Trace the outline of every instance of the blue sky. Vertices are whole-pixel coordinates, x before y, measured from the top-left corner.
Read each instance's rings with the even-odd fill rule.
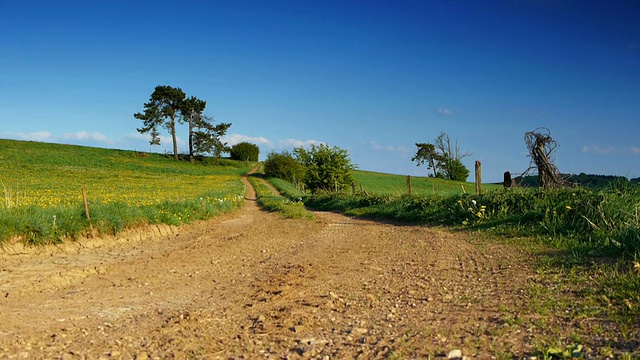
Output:
[[[473,172],[473,161],[481,160],[485,181],[501,181],[503,171],[522,172],[529,166],[523,133],[547,126],[558,145],[555,161],[561,172],[640,176],[640,2],[632,1],[498,0],[494,1],[64,1],[0,0],[0,138],[19,139],[162,152],[172,146],[166,132],[162,147],[150,147],[148,135],[139,135],[135,129],[142,124],[132,116],[141,110],[156,85],[171,85],[208,102],[206,113],[219,122],[233,123],[225,140],[232,144],[245,140],[260,145],[261,154],[321,142],[347,149],[360,169],[401,174],[425,175],[429,172],[411,162],[416,142],[431,142],[443,131],[458,141],[460,148],[474,154],[463,161]],[[179,150],[186,153],[186,129],[180,128]]]

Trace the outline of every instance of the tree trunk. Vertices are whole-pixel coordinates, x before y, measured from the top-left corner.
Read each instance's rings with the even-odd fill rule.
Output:
[[[189,118],[189,159],[191,163],[194,163],[193,148],[193,109],[192,111]]]
[[[430,161],[430,165],[433,171],[433,174],[434,178],[437,178],[437,170],[436,163],[433,159]]]
[[[174,159],[177,160],[178,160],[178,156],[177,139],[175,125],[175,117],[171,117],[171,131],[173,143],[173,151]]]

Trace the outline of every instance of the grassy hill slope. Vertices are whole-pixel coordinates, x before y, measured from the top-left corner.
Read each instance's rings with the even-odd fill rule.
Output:
[[[45,143],[5,140],[0,141],[0,241],[16,236],[32,243],[53,242],[80,236],[90,229],[106,233],[114,233],[139,223],[153,223],[182,224],[194,220],[206,218],[241,205],[245,189],[240,176],[248,171],[252,164],[227,160],[221,160],[195,164],[174,161],[162,155],[127,151]],[[87,194],[91,221],[84,215],[82,195],[83,186]]]

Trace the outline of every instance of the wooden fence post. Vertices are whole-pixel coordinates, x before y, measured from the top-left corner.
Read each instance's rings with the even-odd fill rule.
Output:
[[[407,192],[410,196],[412,192],[411,185],[411,176],[409,175],[406,176],[406,177]]]
[[[480,195],[482,190],[482,179],[481,181],[482,175],[482,171],[481,162],[479,161],[475,161],[475,173],[476,193],[478,195]]]
[[[86,218],[87,218],[88,222],[91,222],[90,215],[88,207],[87,196],[86,192],[86,188],[83,184],[82,191],[83,201]]]
[[[509,171],[504,172],[503,183],[504,188],[508,188],[512,187],[512,180],[511,175]]]
[[[352,183],[352,194],[355,195],[356,193],[356,183],[354,183],[356,182]]]

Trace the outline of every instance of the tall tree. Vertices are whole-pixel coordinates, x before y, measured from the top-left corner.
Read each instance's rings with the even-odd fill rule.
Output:
[[[202,121],[203,116],[203,112],[206,106],[206,101],[197,98],[192,96],[182,102],[180,111],[181,111],[183,118],[189,125],[189,158],[190,162],[194,162],[194,130],[197,125]]]
[[[457,142],[453,143],[450,138],[446,133],[442,132],[436,139],[434,144],[436,149],[440,154],[442,159],[440,166],[444,174],[444,177],[451,180],[466,181],[470,171],[462,164],[461,160],[464,158],[472,155],[472,153],[460,151]]]
[[[196,128],[193,133],[194,153],[197,154],[210,154],[214,157],[220,157],[222,153],[227,152],[230,150],[226,143],[222,142],[221,137],[225,135],[228,129],[233,124],[229,123],[222,123],[215,125],[212,122],[213,118],[203,115],[199,122],[196,123]]]
[[[150,98],[149,102],[144,104],[145,112],[133,114],[135,118],[143,121],[143,127],[136,129],[141,133],[151,133],[150,145],[160,145],[160,140],[158,127],[163,126],[168,130],[172,137],[173,145],[173,154],[175,159],[178,160],[178,154],[176,128],[176,120],[179,119],[179,114],[181,107],[186,95],[180,88],[176,88],[169,86],[164,86],[158,85],[155,89]]]
[[[227,123],[213,124],[213,118],[203,114],[207,102],[192,96],[183,101],[180,106],[182,121],[189,123],[189,153],[190,161],[193,162],[195,155],[211,154],[215,157],[220,157],[221,153],[229,151],[227,144],[222,142],[221,137],[225,135],[228,129],[233,124]]]
[[[418,166],[426,163],[428,168],[433,169],[433,177],[441,177],[452,180],[465,181],[469,175],[469,171],[460,160],[473,154],[460,151],[456,140],[454,144],[446,133],[442,133],[435,139],[434,143],[416,143],[417,151],[416,155],[411,160],[416,161]]]
[[[438,169],[440,161],[440,156],[436,150],[434,144],[430,143],[416,143],[417,151],[415,156],[410,160],[417,162],[417,166],[425,164],[427,165],[427,169],[432,169],[433,173],[433,177],[438,177]]]

